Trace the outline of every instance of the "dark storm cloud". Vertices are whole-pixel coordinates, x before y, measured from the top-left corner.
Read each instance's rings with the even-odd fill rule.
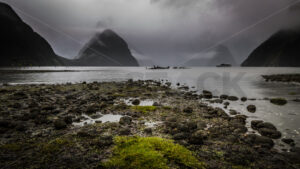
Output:
[[[37,0],[15,1],[7,0],[15,9],[19,9],[18,13],[31,25],[51,43],[57,53],[67,57],[74,57],[83,44],[96,32],[108,28],[113,29],[127,40],[130,46],[136,51],[141,51],[139,57],[148,57],[160,64],[174,64],[181,63],[192,57],[206,57],[205,52],[211,50],[219,43],[223,43],[228,46],[235,55],[238,61],[242,61],[249,53],[254,48],[274,32],[288,25],[294,25],[300,19],[297,19],[299,8],[298,6],[291,7],[288,5],[296,1],[292,0],[206,0],[83,0],[57,0],[45,1]]]

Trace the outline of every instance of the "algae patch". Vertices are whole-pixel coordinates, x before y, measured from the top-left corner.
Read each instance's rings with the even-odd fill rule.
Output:
[[[204,169],[205,167],[204,163],[197,160],[196,156],[193,156],[192,152],[180,145],[175,143],[171,140],[155,137],[115,137],[114,141],[116,145],[113,149],[113,155],[108,161],[104,163],[104,166],[108,168],[113,168],[136,169],[155,168],[159,169],[180,168],[184,167],[187,168]]]

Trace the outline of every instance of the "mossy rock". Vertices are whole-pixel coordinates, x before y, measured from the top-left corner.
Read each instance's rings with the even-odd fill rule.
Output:
[[[194,156],[193,156],[192,152],[180,145],[175,143],[171,140],[155,137],[115,137],[114,141],[116,145],[113,149],[113,155],[108,161],[103,164],[104,167],[109,168],[135,169],[147,169],[152,168],[159,169],[180,168],[205,169],[205,163],[201,162]]]
[[[287,104],[287,100],[283,98],[274,98],[270,100],[270,102],[276,105],[278,105],[282,106],[286,104]]]
[[[153,112],[157,110],[157,107],[155,106],[132,106],[132,110],[141,112],[145,114],[150,113],[148,112]]]

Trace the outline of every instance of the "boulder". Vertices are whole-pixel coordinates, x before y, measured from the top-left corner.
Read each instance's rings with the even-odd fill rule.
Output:
[[[287,104],[287,100],[283,98],[272,98],[274,99],[270,99],[270,101],[271,103],[277,105],[282,106],[286,104]]]
[[[123,116],[125,117],[121,117],[119,123],[122,125],[130,125],[132,122],[132,118],[128,116]]]
[[[254,105],[249,105],[248,107],[247,105],[247,110],[251,113],[255,113],[256,111],[256,106]]]
[[[238,97],[234,96],[230,96],[229,95],[228,100],[233,101],[238,101],[240,99]]]
[[[274,139],[279,139],[281,137],[281,133],[279,131],[272,129],[265,128],[262,128],[258,129],[258,132],[263,136],[264,136]]]
[[[54,123],[54,125],[55,129],[59,130],[67,128],[67,124],[66,123],[64,120],[56,120]]]

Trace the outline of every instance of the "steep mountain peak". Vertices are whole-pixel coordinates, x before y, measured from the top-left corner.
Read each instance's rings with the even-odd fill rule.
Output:
[[[138,62],[136,60],[132,55],[125,40],[116,33],[113,31],[109,29],[106,30],[95,34],[93,38],[86,44],[80,52],[78,57],[77,58],[81,61],[78,61],[85,64],[83,65],[88,65],[92,64],[94,66],[138,66]]]
[[[5,3],[1,2],[0,3],[0,17],[3,18],[12,20],[17,21],[21,21],[21,19],[13,9],[12,7]]]
[[[96,43],[93,41],[98,41],[99,45],[108,46],[112,46],[122,48],[128,48],[128,46],[125,40],[112,30],[111,29],[107,29],[102,32],[98,32],[91,41],[91,43]]]
[[[284,29],[277,32],[255,49],[250,55],[242,64],[242,66],[263,67],[300,67],[300,54],[299,50],[300,46],[300,30],[294,29]]]

